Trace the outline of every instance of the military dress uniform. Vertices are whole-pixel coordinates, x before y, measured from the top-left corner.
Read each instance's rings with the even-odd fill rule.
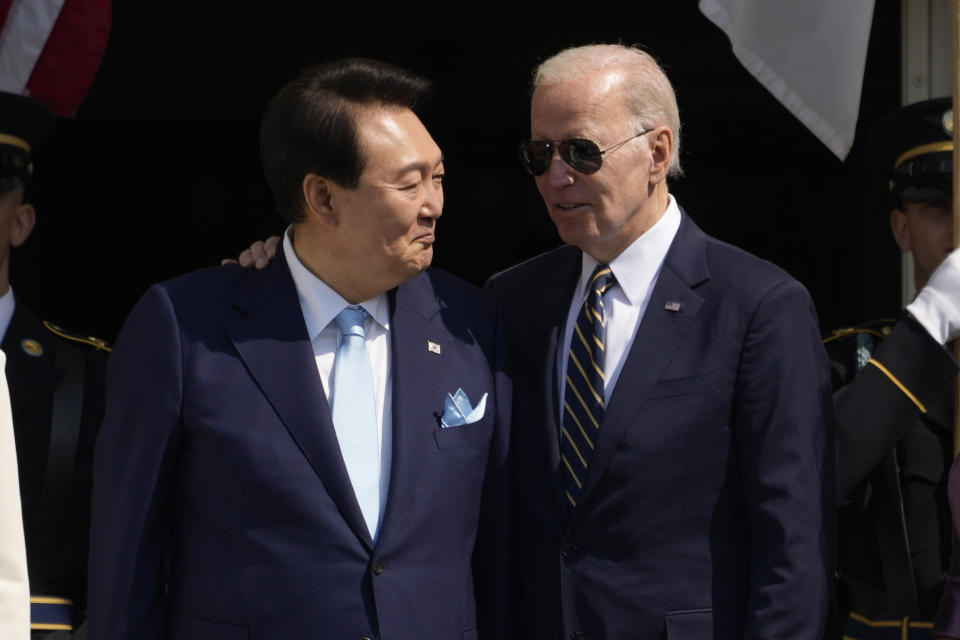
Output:
[[[936,615],[952,553],[952,526],[947,495],[947,479],[953,456],[953,382],[959,367],[941,340],[905,311],[899,320],[880,321],[837,331],[825,341],[833,369],[839,517],[838,580],[834,616],[826,637],[856,640],[918,640],[931,638],[932,622]],[[902,251],[920,249],[925,270],[934,258],[933,239],[940,240],[942,213],[952,200],[953,115],[950,98],[939,98],[907,105],[883,117],[868,138],[868,166],[873,192],[888,191],[888,207],[877,210],[889,219],[895,239]],[[936,217],[917,218],[920,211],[936,211]],[[914,277],[919,289],[929,284]]]
[[[96,339],[73,335],[35,317],[23,306],[16,303],[0,348],[4,349],[15,439],[31,598],[31,625],[33,637],[84,639],[88,542],[93,444],[103,415],[106,344]],[[33,172],[33,147],[51,132],[57,120],[50,110],[26,96],[0,92],[0,194],[18,193],[19,201],[8,208],[5,215],[21,215]],[[1,290],[6,295],[9,283],[4,278]],[[8,236],[6,250],[14,243]]]
[[[31,594],[32,624],[34,638],[79,627],[85,618],[90,491],[94,441],[103,416],[105,363],[109,349],[102,340],[70,334],[47,322],[42,322],[18,303],[1,347],[8,356],[6,368],[16,441]],[[62,633],[52,638],[70,637]]]
[[[839,563],[836,602],[841,619],[834,636],[855,639],[891,638],[916,640],[930,638],[930,630],[943,590],[943,580],[951,558],[951,520],[946,493],[946,479],[952,460],[952,383],[958,367],[951,355],[914,320],[906,316],[899,322],[881,321],[838,331],[824,342],[831,359],[833,376],[839,511]]]

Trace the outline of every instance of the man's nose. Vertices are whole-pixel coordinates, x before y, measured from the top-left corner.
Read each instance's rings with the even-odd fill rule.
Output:
[[[559,187],[568,185],[574,183],[574,171],[561,157],[556,149],[554,149],[547,170],[545,174],[549,185]]]
[[[426,188],[426,194],[420,209],[420,216],[434,219],[438,218],[442,215],[443,203],[443,190],[442,185],[431,181]]]

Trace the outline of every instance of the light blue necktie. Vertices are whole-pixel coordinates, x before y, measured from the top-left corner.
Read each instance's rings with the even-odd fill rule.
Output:
[[[377,421],[374,388],[371,363],[366,344],[364,323],[368,313],[360,307],[348,306],[339,313],[335,320],[341,333],[341,337],[334,364],[332,411],[335,429],[344,461],[360,507],[373,540],[377,537],[380,506],[379,485],[379,454]]]

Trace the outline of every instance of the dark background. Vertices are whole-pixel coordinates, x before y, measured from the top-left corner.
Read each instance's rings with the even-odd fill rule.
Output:
[[[654,3],[573,2],[436,5],[380,0],[340,8],[324,3],[261,3],[259,10],[234,1],[115,3],[113,27],[101,70],[76,120],[62,120],[53,137],[36,152],[38,225],[27,244],[13,253],[12,281],[18,299],[41,316],[74,330],[113,339],[130,308],[151,283],[214,264],[282,228],[261,173],[256,142],[261,111],[278,88],[309,63],[349,55],[379,58],[421,73],[435,81],[439,90],[423,118],[446,155],[446,203],[435,252],[435,264],[478,284],[495,271],[560,243],[532,182],[516,162],[515,145],[529,135],[528,83],[532,67],[563,47],[596,42],[640,43],[662,62],[677,91],[683,125],[683,176],[670,190],[705,231],[783,266],[811,290],[825,329],[895,312],[899,307],[899,254],[891,238],[883,202],[862,199],[863,145],[872,124],[900,103],[899,3],[877,2],[856,144],[842,164],[739,65],[724,34],[696,10],[696,2]]]

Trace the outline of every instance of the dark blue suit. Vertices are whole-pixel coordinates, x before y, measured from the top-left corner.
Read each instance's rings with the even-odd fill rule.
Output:
[[[393,384],[392,480],[378,543],[374,548],[345,469],[287,261],[278,256],[264,272],[223,267],[195,273],[151,288],[132,312],[117,342],[108,373],[108,410],[96,451],[92,528],[90,602],[90,639],[238,639],[313,638],[407,640],[512,637],[508,616],[513,605],[508,441],[510,385],[504,369],[505,342],[494,300],[451,276],[431,269],[390,292]],[[440,429],[444,395],[462,387],[473,403],[489,392],[484,418],[472,425]],[[441,345],[440,355],[428,350],[428,341]]]
[[[804,288],[779,268],[707,236],[684,214],[602,421],[579,505],[569,516],[560,461],[556,353],[581,266],[581,251],[563,246],[495,276],[489,285],[505,305],[515,377],[514,423],[522,629],[524,638],[610,640],[700,640],[741,638],[811,640],[819,636],[826,613],[833,569],[834,483],[828,368],[812,303]]]

